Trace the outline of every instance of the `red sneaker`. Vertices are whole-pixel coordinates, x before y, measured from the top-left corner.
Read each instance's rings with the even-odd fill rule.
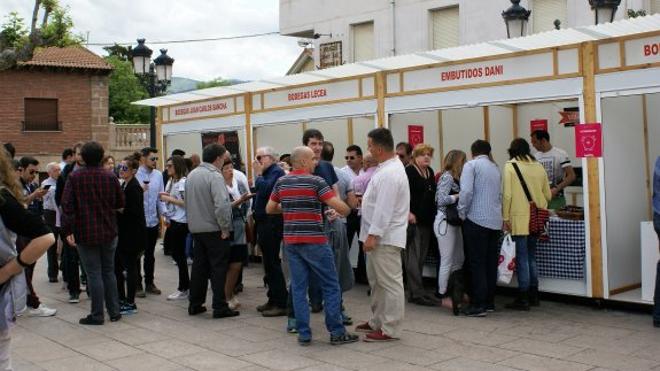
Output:
[[[355,331],[358,332],[370,333],[376,331],[376,330],[371,327],[368,322],[365,322],[355,327]]]
[[[391,337],[386,334],[385,334],[380,330],[378,330],[367,334],[364,339],[365,342],[386,342],[390,341],[399,340],[398,339]]]

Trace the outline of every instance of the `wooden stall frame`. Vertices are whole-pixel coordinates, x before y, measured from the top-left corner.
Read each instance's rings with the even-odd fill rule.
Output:
[[[600,74],[633,70],[645,69],[647,68],[660,67],[660,62],[654,63],[645,63],[641,64],[627,65],[625,42],[628,41],[642,39],[656,36],[660,36],[660,31],[652,31],[635,34],[599,40],[593,42],[595,45],[594,52],[595,74]],[[619,59],[620,67],[604,68],[600,68],[599,63],[599,56],[598,51],[600,45],[616,43],[618,42]]]

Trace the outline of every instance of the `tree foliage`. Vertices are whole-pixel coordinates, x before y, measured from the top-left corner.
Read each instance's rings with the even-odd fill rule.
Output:
[[[8,20],[0,27],[0,70],[13,67],[17,61],[26,61],[31,59],[35,49],[42,47],[63,47],[83,44],[84,38],[80,35],[74,34],[73,29],[74,25],[69,13],[69,8],[60,6],[58,0],[35,0],[35,4],[29,30],[27,29],[23,19],[14,11],[4,18]],[[38,25],[39,13],[43,11],[41,24]]]
[[[112,116],[115,122],[128,124],[149,122],[149,109],[146,107],[132,105],[131,102],[143,99],[148,97],[148,93],[133,72],[131,62],[122,58],[117,55],[110,55],[104,59],[114,67],[114,69],[109,79],[109,115]]]
[[[212,80],[204,82],[201,82],[197,83],[197,89],[202,89],[214,87],[224,86],[228,86],[234,84],[230,81],[219,77]]]

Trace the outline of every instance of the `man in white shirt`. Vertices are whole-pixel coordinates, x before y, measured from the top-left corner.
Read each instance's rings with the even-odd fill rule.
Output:
[[[533,154],[539,163],[541,163],[545,169],[550,183],[552,199],[548,206],[549,209],[558,209],[566,205],[566,201],[563,193],[563,189],[571,184],[575,181],[576,176],[570,160],[566,151],[557,147],[551,146],[549,132],[542,130],[535,130],[531,136],[531,143],[536,150]]]
[[[368,150],[379,164],[363,197],[361,227],[359,238],[367,255],[367,274],[371,289],[371,298],[372,318],[367,322],[357,326],[355,330],[368,333],[364,340],[370,342],[381,342],[395,340],[400,334],[404,313],[405,298],[402,274],[401,251],[406,247],[406,232],[408,224],[410,193],[404,166],[395,153],[392,134],[387,128],[377,128],[368,133]]]
[[[139,281],[136,297],[145,297],[147,292],[154,295],[160,295],[161,291],[154,283],[155,260],[154,251],[160,232],[161,204],[159,200],[159,194],[164,191],[163,178],[162,173],[156,169],[158,158],[158,149],[147,147],[141,150],[142,160],[142,164],[138,170],[136,177],[140,183],[144,190],[144,203],[145,217],[147,228],[147,239],[144,251],[144,260],[143,264],[144,272],[144,289],[142,289],[142,276],[138,273]]]
[[[44,220],[54,234],[56,242],[50,247],[47,253],[48,271],[49,282],[58,282],[58,276],[59,272],[57,246],[57,241],[59,233],[60,219],[59,211],[55,199],[55,193],[58,179],[61,172],[60,165],[56,162],[51,162],[45,167],[49,177],[41,183],[41,188],[47,191],[43,198]]]

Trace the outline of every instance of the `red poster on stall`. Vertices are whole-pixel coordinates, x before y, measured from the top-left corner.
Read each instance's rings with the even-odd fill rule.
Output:
[[[602,157],[602,128],[600,123],[589,123],[587,124],[580,124],[575,126],[576,157],[580,158],[589,157]]]
[[[416,145],[424,142],[424,127],[420,125],[408,125],[408,141],[410,145],[414,148]]]
[[[544,119],[537,119],[535,120],[531,120],[530,123],[530,133],[532,133],[537,130],[548,131],[548,120]]]

